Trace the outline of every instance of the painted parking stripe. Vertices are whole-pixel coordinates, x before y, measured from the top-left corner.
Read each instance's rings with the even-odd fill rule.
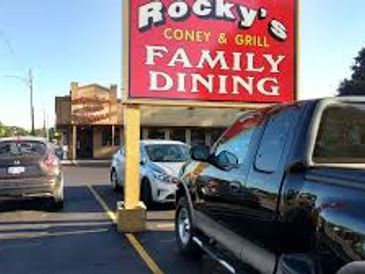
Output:
[[[146,264],[148,266],[152,273],[157,274],[164,274],[164,273],[159,267],[157,264],[143,247],[137,239],[133,234],[127,233],[125,235],[129,242],[133,247]],[[100,205],[110,218],[115,225],[117,222],[117,217],[115,213],[110,209],[106,203],[91,185],[87,185],[88,188],[94,196]]]

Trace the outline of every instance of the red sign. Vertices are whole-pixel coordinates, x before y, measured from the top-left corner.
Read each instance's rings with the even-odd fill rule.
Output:
[[[179,99],[196,100],[248,102],[286,102],[295,100],[296,77],[296,0],[216,0],[156,1],[134,0],[130,2],[129,73],[129,98]]]

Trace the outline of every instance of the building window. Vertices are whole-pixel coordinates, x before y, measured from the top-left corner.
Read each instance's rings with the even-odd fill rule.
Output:
[[[192,146],[197,145],[205,144],[205,131],[202,129],[192,129],[191,132],[191,144]]]
[[[170,139],[173,140],[177,141],[186,142],[186,133],[185,129],[174,129],[170,130]]]
[[[165,139],[165,130],[161,129],[149,129],[148,132],[148,138],[151,139]]]
[[[114,137],[114,145],[116,146],[120,146],[121,144],[121,129],[117,127],[115,128]]]
[[[224,129],[213,129],[213,131],[212,129],[210,133],[211,135],[211,144],[213,144],[217,142],[217,141],[223,133],[224,131]]]
[[[101,130],[101,136],[102,146],[111,146],[112,144],[112,128],[110,127],[103,127]]]

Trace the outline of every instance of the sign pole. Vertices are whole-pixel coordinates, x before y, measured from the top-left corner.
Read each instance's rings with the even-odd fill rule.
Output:
[[[124,123],[126,127],[125,136],[125,152],[127,156],[125,166],[125,181],[126,183],[124,188],[125,200],[125,209],[133,209],[139,206],[140,188],[139,168],[140,158],[140,151],[139,147],[140,141],[140,110],[138,105],[127,105],[124,110]]]
[[[130,2],[129,0],[125,0],[123,7],[123,25],[123,56],[124,60],[123,77],[124,90],[123,99],[124,99],[123,110],[124,138],[125,150],[126,156],[124,180],[124,202],[118,202],[117,206],[118,212],[118,231],[125,233],[138,232],[144,231],[146,226],[146,207],[140,200],[140,178],[139,174],[140,164],[140,126],[141,122],[140,107],[137,103],[133,105],[127,103],[126,100],[128,98],[129,88],[129,28],[130,24],[129,19],[129,8]]]
[[[137,232],[141,232],[145,230],[146,208],[144,204],[140,200],[140,178],[139,174],[140,164],[140,109],[139,105],[131,105],[125,104],[124,109],[125,144],[125,152],[126,156],[124,180],[124,202],[118,202],[118,231],[126,233]]]

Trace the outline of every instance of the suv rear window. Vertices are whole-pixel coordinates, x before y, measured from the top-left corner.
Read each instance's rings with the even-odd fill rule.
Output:
[[[323,112],[317,137],[313,157],[313,161],[316,163],[365,164],[365,103],[337,103],[327,107]]]
[[[42,156],[46,153],[47,147],[45,143],[37,141],[30,141],[22,140],[18,141],[14,140],[15,141],[6,141],[0,142],[0,158],[16,156]]]

